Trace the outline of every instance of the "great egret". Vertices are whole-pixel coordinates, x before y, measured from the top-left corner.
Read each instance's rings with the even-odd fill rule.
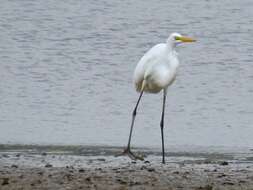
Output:
[[[135,69],[134,76],[134,81],[136,89],[140,94],[137,102],[132,114],[132,119],[129,137],[127,147],[122,154],[126,154],[132,159],[137,159],[144,160],[141,156],[136,155],[131,152],[130,147],[131,137],[135,119],[137,112],[137,108],[141,99],[143,92],[153,93],[157,93],[163,90],[163,102],[161,119],[160,123],[162,143],[162,163],[165,163],[164,139],[164,135],[163,131],[164,127],[164,115],[167,89],[174,81],[176,77],[177,69],[179,65],[177,54],[175,47],[179,44],[185,42],[194,42],[197,40],[187,37],[183,36],[178,33],[172,33],[167,39],[166,43],[157,44],[148,51],[140,60],[137,65]]]

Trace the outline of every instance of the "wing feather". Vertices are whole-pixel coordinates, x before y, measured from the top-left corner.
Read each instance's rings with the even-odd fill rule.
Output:
[[[148,69],[150,67],[151,67],[158,62],[161,56],[166,48],[166,44],[158,44],[153,47],[147,52],[145,53],[138,63],[135,69],[134,74],[133,80],[137,91],[141,91],[144,79],[145,73]]]

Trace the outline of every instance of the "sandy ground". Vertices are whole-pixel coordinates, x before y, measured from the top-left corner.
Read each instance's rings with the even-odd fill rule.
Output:
[[[132,161],[127,157],[116,157],[108,155],[95,155],[85,156],[56,153],[52,153],[6,152],[0,152],[0,190],[25,189],[23,190],[37,189],[42,190],[87,189],[123,189],[154,189],[158,190],[163,189],[174,190],[178,189],[197,190],[210,190],[227,189],[231,190],[246,189],[253,189],[253,165],[251,161],[226,160],[199,158],[187,156],[171,157],[166,157],[167,164],[160,164],[161,160],[160,156],[149,156],[143,161]]]

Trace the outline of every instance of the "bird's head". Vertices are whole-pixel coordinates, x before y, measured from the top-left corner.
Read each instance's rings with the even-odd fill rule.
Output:
[[[167,45],[172,48],[173,48],[179,44],[183,43],[196,42],[196,40],[192,38],[184,36],[180,35],[182,34],[176,33],[172,33],[167,40]]]

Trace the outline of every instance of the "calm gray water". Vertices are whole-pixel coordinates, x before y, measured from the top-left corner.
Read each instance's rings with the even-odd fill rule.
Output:
[[[147,1],[112,1],[45,0],[1,1],[0,13],[0,143],[43,144],[120,145],[125,145],[128,137],[132,110],[138,97],[132,83],[132,74],[136,64],[142,55],[155,44],[165,41],[171,32],[177,32],[197,38],[199,43],[182,45],[179,49],[181,64],[177,80],[169,90],[165,121],[166,147],[175,146],[198,146],[253,147],[253,141],[253,47],[252,43],[253,31],[253,0],[195,1],[157,0]],[[141,103],[134,131],[133,144],[137,146],[160,147],[160,130],[159,126],[162,102],[162,94],[153,95],[145,94]]]

